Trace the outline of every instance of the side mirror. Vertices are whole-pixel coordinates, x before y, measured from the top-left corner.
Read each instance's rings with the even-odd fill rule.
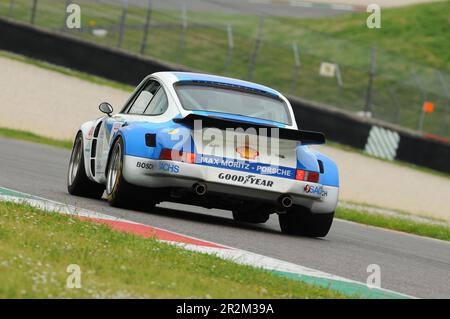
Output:
[[[113,112],[113,108],[109,103],[105,102],[104,102],[99,105],[99,110],[103,113],[107,114],[110,117]]]

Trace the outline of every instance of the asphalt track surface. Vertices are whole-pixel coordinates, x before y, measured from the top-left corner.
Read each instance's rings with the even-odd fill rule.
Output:
[[[273,215],[265,225],[238,224],[233,221],[229,212],[165,203],[150,213],[145,213],[110,207],[105,200],[94,200],[71,196],[66,192],[66,171],[70,153],[68,150],[4,138],[0,138],[0,186],[5,187],[84,208],[196,237],[309,267],[362,282],[366,282],[368,264],[378,264],[381,268],[381,287],[421,298],[450,298],[450,243],[357,224],[336,219],[328,236],[324,239],[316,239],[288,236],[280,233],[277,217]]]

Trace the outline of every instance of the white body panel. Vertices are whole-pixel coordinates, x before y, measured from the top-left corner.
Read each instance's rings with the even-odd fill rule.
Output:
[[[170,161],[153,160],[125,155],[124,162],[124,176],[128,183],[150,188],[171,187],[191,188],[198,181],[206,184],[209,192],[216,192],[232,196],[246,197],[250,199],[261,201],[274,202],[282,195],[290,195],[295,204],[310,208],[313,213],[329,213],[334,211],[338,200],[338,188],[320,185],[314,183],[258,174],[253,175],[248,173],[207,166]],[[305,191],[305,185],[317,188],[317,192],[311,193]]]

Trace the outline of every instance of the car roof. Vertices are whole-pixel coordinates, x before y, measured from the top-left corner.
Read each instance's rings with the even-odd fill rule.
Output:
[[[280,97],[282,94],[275,90],[268,87],[251,82],[246,81],[232,78],[214,75],[198,73],[190,72],[157,72],[160,74],[169,74],[176,78],[176,82],[201,82],[218,83],[238,87],[254,90],[262,92]]]

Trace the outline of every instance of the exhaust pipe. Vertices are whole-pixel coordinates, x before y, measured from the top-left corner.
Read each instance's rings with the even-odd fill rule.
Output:
[[[288,208],[292,207],[293,203],[293,201],[291,197],[287,195],[285,196],[281,196],[279,199],[280,206],[284,209],[288,209]]]
[[[193,190],[196,195],[201,196],[205,195],[207,191],[207,186],[205,184],[201,183],[197,183],[193,185]]]

